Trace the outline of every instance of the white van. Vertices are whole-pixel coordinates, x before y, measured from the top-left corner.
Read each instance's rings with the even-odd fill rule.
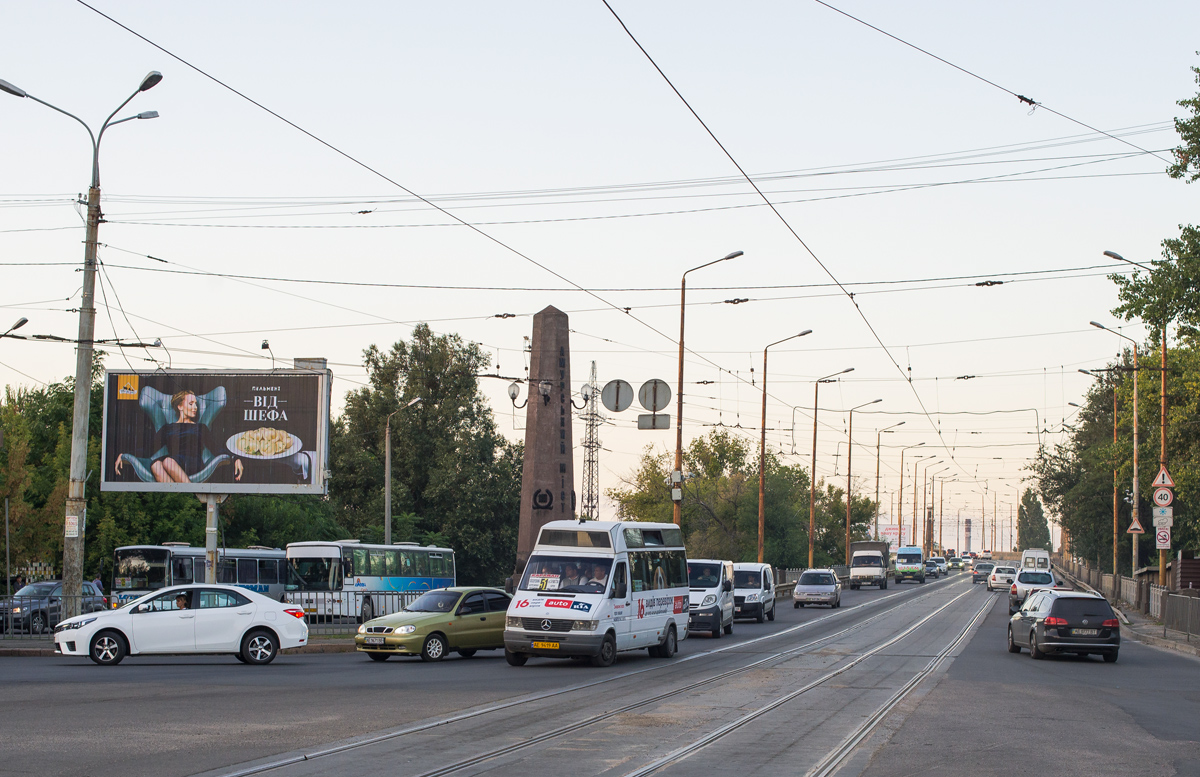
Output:
[[[1025,549],[1022,554],[1021,569],[1033,569],[1046,571],[1050,570],[1051,565],[1049,552],[1043,549]]]
[[[733,567],[734,618],[754,618],[759,624],[766,620],[775,621],[775,584],[772,567],[768,564],[752,563],[735,563]]]
[[[690,603],[689,630],[710,632],[714,638],[719,638],[722,632],[732,634],[734,617],[733,562],[725,560],[694,559],[687,562]]]
[[[610,666],[619,651],[647,649],[653,657],[670,658],[688,633],[688,571],[681,530],[673,524],[561,520],[543,526],[508,607],[504,634],[505,656],[510,665],[523,666],[530,656],[589,658],[594,666]]]

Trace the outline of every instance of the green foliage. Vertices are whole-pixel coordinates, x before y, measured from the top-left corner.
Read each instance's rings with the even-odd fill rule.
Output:
[[[752,442],[722,429],[714,429],[706,436],[692,440],[684,453],[685,486],[681,521],[689,556],[748,561],[757,560],[758,524],[758,450]],[[766,456],[764,491],[764,561],[781,568],[808,567],[809,483],[807,471],[798,466],[783,465],[775,455]],[[618,513],[624,518],[645,521],[671,522],[673,513],[669,481],[674,455],[647,447],[637,468],[626,478],[623,485],[606,492],[618,505]],[[845,490],[820,482],[814,498],[814,566],[845,563]],[[855,497],[851,503],[852,541],[866,538],[875,508],[872,500]]]
[[[1017,538],[1017,549],[1022,550],[1040,548],[1049,551],[1053,550],[1049,527],[1041,504],[1036,494],[1031,489],[1027,489],[1021,497],[1021,503],[1018,509]]]
[[[1175,127],[1182,140],[1182,144],[1174,149],[1175,163],[1168,167],[1167,172],[1172,178],[1183,179],[1188,183],[1194,182],[1200,175],[1200,93],[1196,96],[1178,101],[1177,105],[1189,109],[1192,115],[1188,118],[1175,118]],[[1200,67],[1192,66],[1192,70],[1196,77],[1196,83],[1200,85]]]
[[[1159,330],[1172,322],[1178,325],[1181,336],[1194,337],[1200,332],[1200,229],[1190,225],[1181,227],[1179,238],[1169,238],[1162,241],[1164,261],[1154,262],[1149,273],[1137,273],[1133,276],[1115,275],[1109,277],[1117,286],[1120,303],[1112,312],[1126,320],[1141,319]]]

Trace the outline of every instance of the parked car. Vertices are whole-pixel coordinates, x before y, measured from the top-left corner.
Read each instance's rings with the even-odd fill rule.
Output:
[[[191,584],[168,587],[146,594],[117,609],[100,610],[65,620],[54,629],[55,652],[67,656],[86,656],[99,665],[116,665],[128,655],[161,654],[230,654],[247,664],[269,664],[281,649],[300,647],[308,642],[308,630],[303,609],[236,586],[215,584],[198,585]]]
[[[991,562],[977,561],[972,566],[972,583],[974,584],[982,582],[986,582],[988,576],[994,568],[995,565]]]
[[[1003,590],[1009,588],[1014,581],[1017,572],[1016,567],[996,565],[988,576],[986,582],[987,590],[992,591]]]
[[[735,618],[752,618],[761,623],[766,619],[771,621],[775,620],[775,585],[773,571],[770,565],[751,562],[734,563],[734,608]]]
[[[26,631],[32,634],[40,634],[49,631],[60,621],[62,609],[62,583],[58,581],[42,581],[23,586],[9,599],[0,600],[0,630]],[[91,582],[84,581],[82,591],[81,612],[86,613],[108,609],[108,601]]]
[[[948,574],[948,563],[946,558],[941,556],[930,557],[938,566],[939,575],[944,575]]]
[[[793,594],[794,608],[804,607],[808,604],[824,604],[834,608],[840,607],[841,584],[833,569],[810,569],[803,572],[796,584]]]
[[[504,648],[505,620],[511,597],[499,588],[451,587],[428,591],[400,611],[373,619],[361,625],[355,637],[355,648],[376,661],[385,661],[392,655],[420,656],[423,661],[439,661],[453,650],[466,659],[480,650],[498,650]]]
[[[941,575],[940,569],[933,558],[925,559],[925,575],[928,577],[937,578]]]
[[[1119,621],[1107,601],[1098,594],[1090,592],[1047,590],[1039,590],[1030,595],[1017,613],[1010,618],[1007,636],[1009,653],[1019,653],[1023,647],[1029,649],[1032,658],[1039,659],[1053,653],[1074,653],[1078,655],[1101,654],[1105,662],[1117,662],[1120,645]]]
[[[948,570],[963,570],[965,562],[961,557],[953,557],[947,560],[947,566]]]
[[[1009,590],[1009,614],[1015,613],[1021,606],[1031,592],[1046,589],[1056,590],[1069,589],[1069,587],[1060,582],[1051,571],[1029,570],[1020,570]]]

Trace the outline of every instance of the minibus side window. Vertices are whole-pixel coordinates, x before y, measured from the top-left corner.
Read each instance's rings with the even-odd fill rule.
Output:
[[[626,566],[624,562],[618,562],[613,577],[613,585],[611,598],[625,599],[628,595],[627,586]]]

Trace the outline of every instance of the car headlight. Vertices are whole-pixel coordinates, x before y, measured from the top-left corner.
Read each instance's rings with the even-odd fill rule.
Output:
[[[505,623],[506,621],[506,627],[511,628],[522,628],[522,619],[519,617],[510,616],[506,616]]]
[[[706,606],[712,604],[716,602],[716,597],[714,594],[706,595],[702,602],[702,606]]]
[[[752,603],[757,602],[759,598],[759,594],[755,593],[746,595],[744,601],[748,603]]]
[[[16,606],[12,608],[11,612],[14,614],[18,614],[22,612],[23,611],[22,607],[18,606]]]
[[[585,631],[591,631],[595,629],[598,623],[596,620],[574,620],[572,626],[572,630]]]
[[[366,625],[365,623],[361,625],[357,628],[357,633],[362,634],[366,632]]]
[[[393,634],[410,634],[416,631],[416,625],[404,625],[393,628]]]

